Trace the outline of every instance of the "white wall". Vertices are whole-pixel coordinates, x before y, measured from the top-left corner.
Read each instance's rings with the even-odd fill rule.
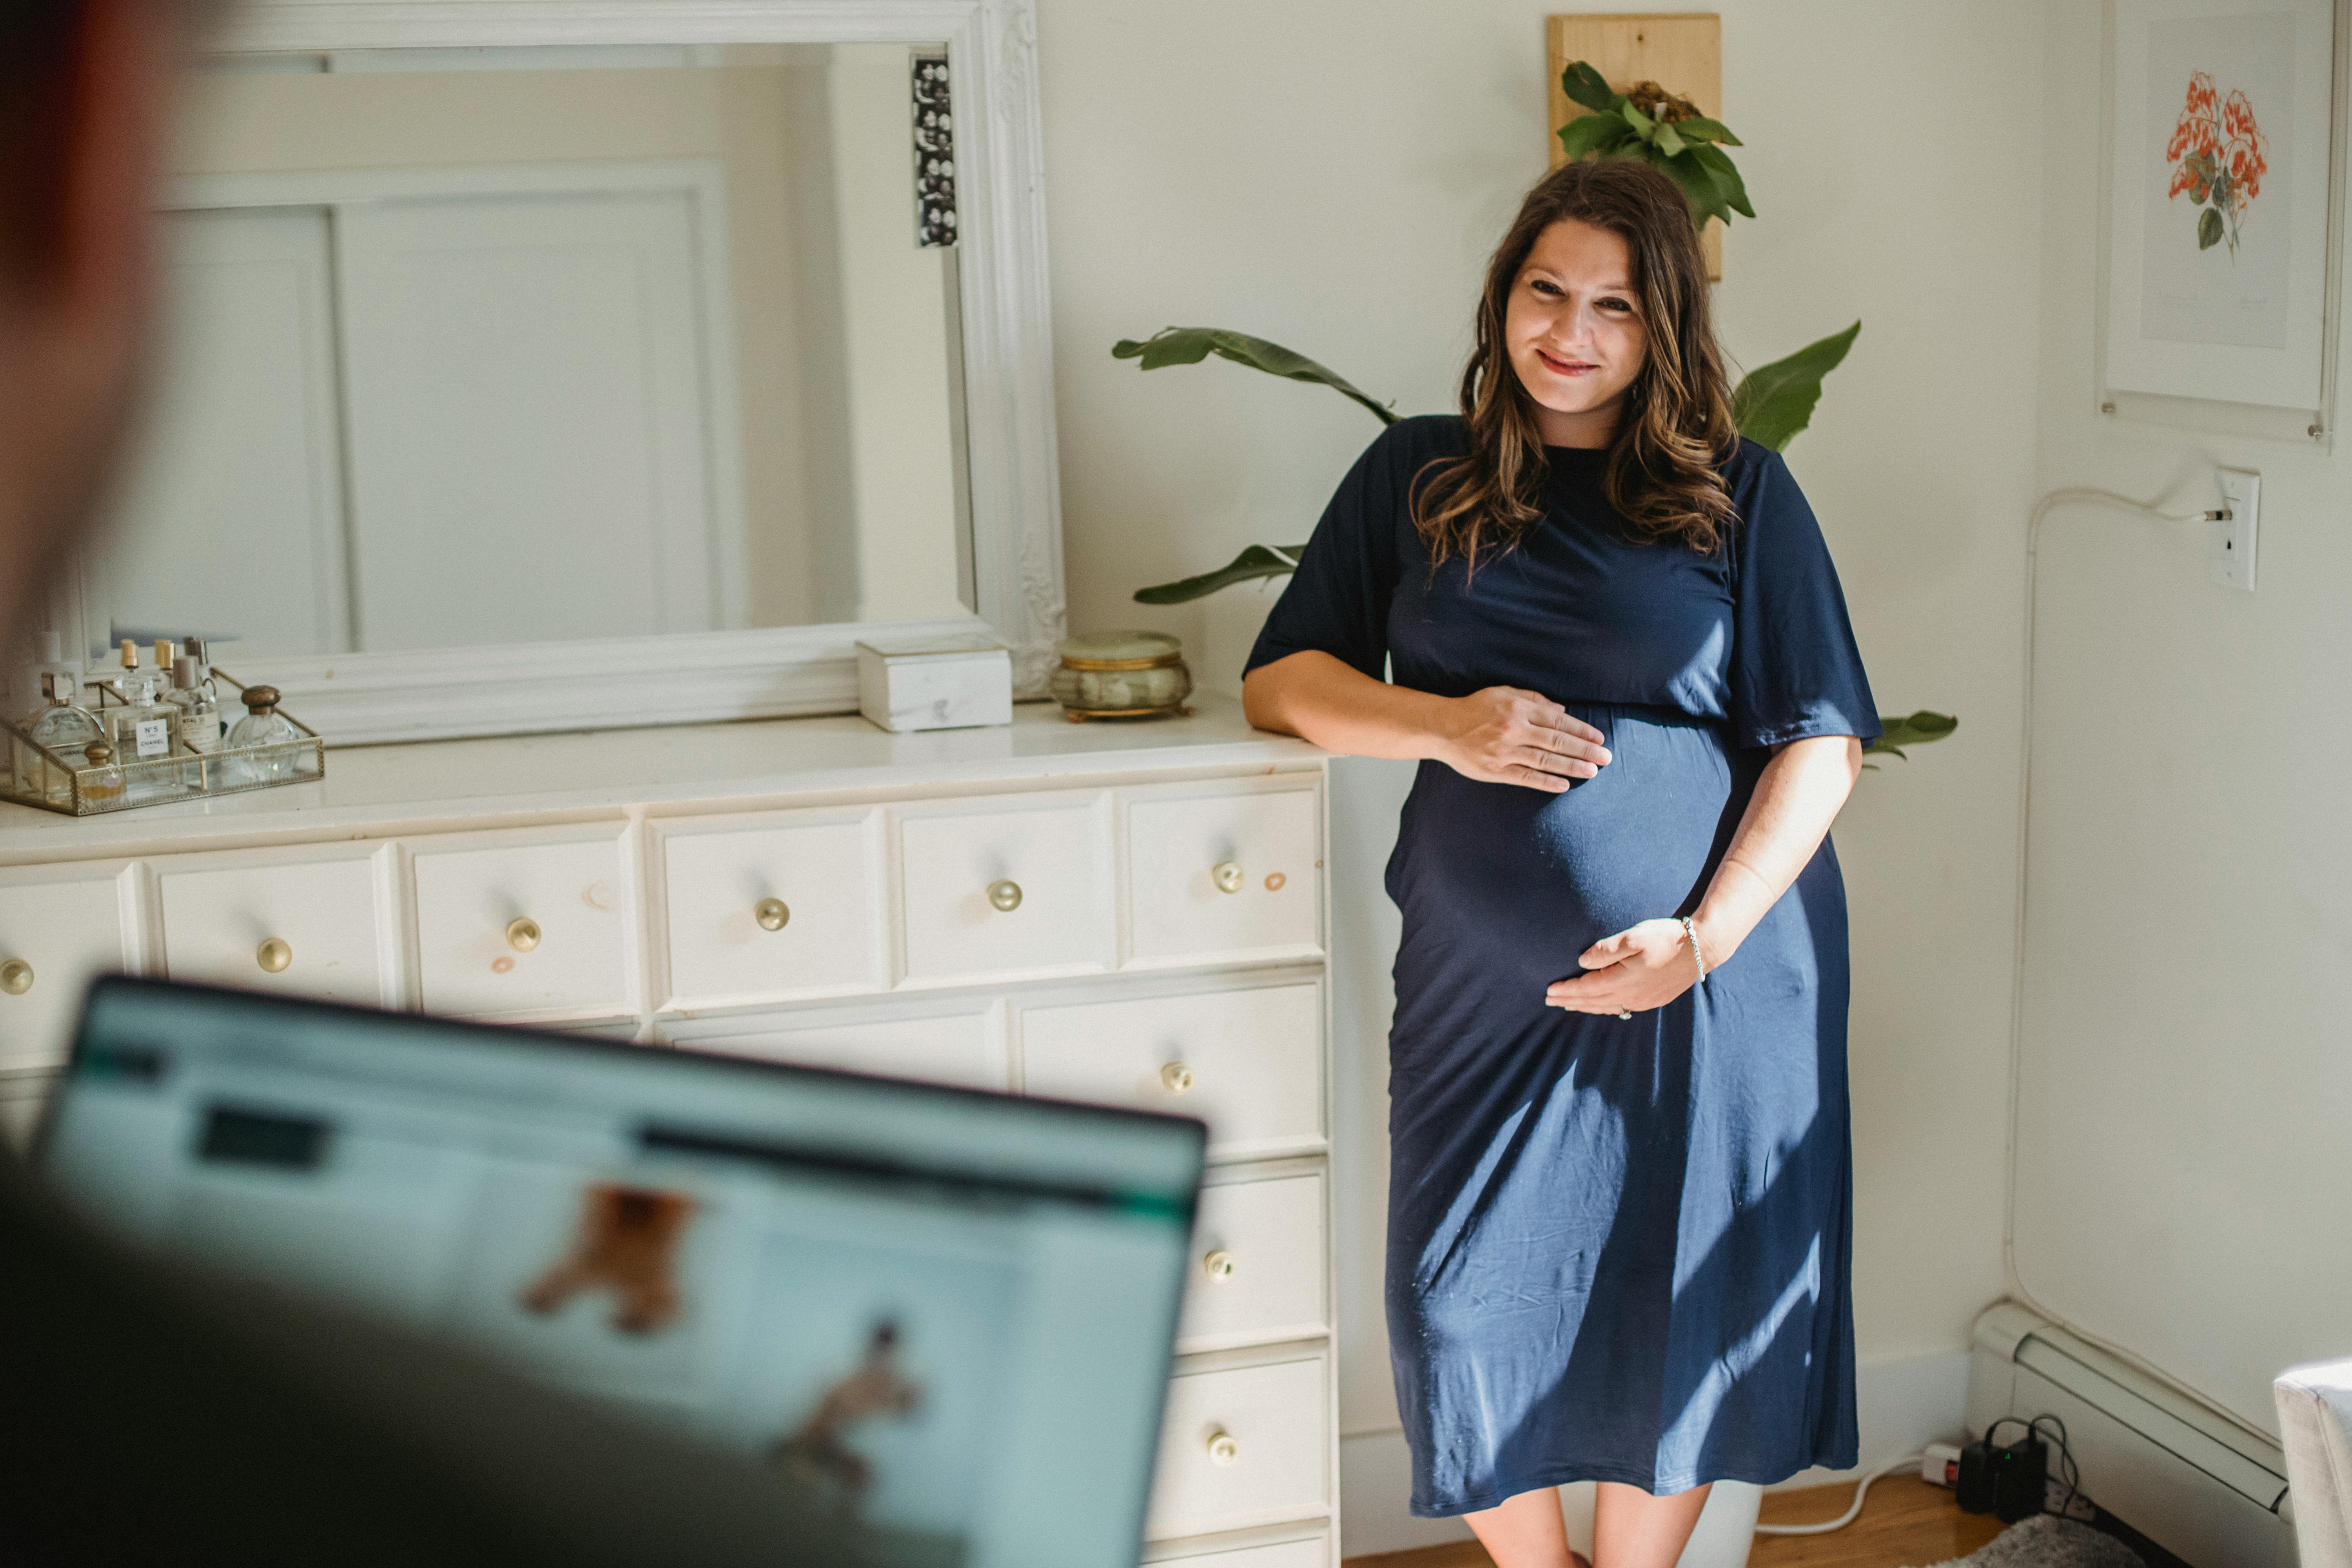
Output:
[[[1864,336],[1790,457],[1833,543],[1882,708],[1936,707],[1962,716],[1958,738],[1866,777],[1838,829],[1853,909],[1858,1329],[1866,1363],[1947,1358],[2003,1285],[1998,1180],[2004,1161],[2022,525],[2034,489],[2032,367],[2040,331],[2042,6],[2025,1],[1725,0],[1725,108],[1761,220],[1731,232],[1717,304],[1734,354],[1758,364],[1862,317]],[[1560,0],[1281,1],[1039,0],[1039,27],[1069,604],[1073,628],[1146,625],[1182,635],[1203,680],[1230,689],[1270,598],[1251,588],[1164,611],[1129,604],[1131,589],[1221,563],[1246,542],[1301,541],[1374,422],[1335,395],[1219,364],[1143,374],[1108,356],[1110,342],[1173,323],[1228,325],[1289,343],[1411,413],[1449,408],[1483,258],[1545,161],[1543,18]],[[1342,1426],[1367,1438],[1395,1427],[1377,1298],[1383,1171],[1385,911],[1377,887],[1393,819],[1369,806],[1337,823],[1341,932],[1357,931],[1343,988],[1372,987],[1370,1001],[1341,1013]]]
[[[2250,440],[2105,417],[2097,410],[2093,319],[2098,267],[2098,167],[2091,158],[2048,160],[2042,173],[2048,223],[2041,280],[2041,485],[2099,485],[2145,498],[2168,491],[2176,510],[2211,506],[2213,464],[2253,468],[2263,474],[2257,592],[2238,594],[2205,581],[2203,529],[2084,509],[2053,514],[2042,552],[2034,810],[2019,1169],[2018,1267],[2021,1287],[2056,1315],[2147,1359],[2256,1426],[2276,1430],[2267,1382],[2285,1363],[2352,1352],[2352,1255],[2340,1243],[2352,1229],[2352,1056],[2343,1046],[2352,984],[2352,844],[2344,827],[2344,780],[2352,769],[2351,669],[2352,474],[2314,442]],[[2049,145],[2095,148],[2100,142],[2101,5],[2095,0],[2053,5],[2046,63]]]

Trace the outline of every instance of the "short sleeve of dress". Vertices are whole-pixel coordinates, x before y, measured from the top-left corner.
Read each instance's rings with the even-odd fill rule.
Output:
[[[1735,737],[1745,747],[1764,747],[1822,734],[1874,738],[1882,731],[1835,569],[1813,512],[1778,453],[1745,443],[1733,494],[1740,516],[1731,531],[1734,596],[1730,713]]]
[[[1331,655],[1374,679],[1385,679],[1388,616],[1398,575],[1396,525],[1411,475],[1405,470],[1407,444],[1401,426],[1386,431],[1369,447],[1341,482],[1310,537],[1303,555],[1257,637],[1244,673],[1302,651],[1316,650]]]

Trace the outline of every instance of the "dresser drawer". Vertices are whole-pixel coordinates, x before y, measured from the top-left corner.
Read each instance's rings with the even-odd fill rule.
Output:
[[[759,826],[666,826],[656,831],[666,910],[669,1006],[818,996],[883,990],[887,984],[886,935],[878,890],[882,818],[879,809],[758,819]]]
[[[1333,1568],[1328,1536],[1318,1536],[1313,1539],[1163,1558],[1146,1558],[1147,1563],[1185,1568]]]
[[[333,854],[270,852],[177,858],[155,862],[163,931],[163,971],[169,977],[373,1006],[392,1004],[376,856],[346,848]]]
[[[1322,874],[1317,794],[1311,787],[1238,790],[1228,784],[1212,790],[1198,784],[1130,792],[1125,796],[1134,962],[1162,964],[1248,956],[1311,956],[1320,952]]]
[[[1154,1538],[1183,1536],[1297,1517],[1328,1507],[1328,1394],[1325,1360],[1319,1356],[1269,1364],[1185,1373],[1171,1378],[1146,1533]]]
[[[67,1054],[85,989],[93,975],[128,968],[119,865],[110,865],[75,874],[69,869],[0,880],[0,1068],[32,1068],[61,1062]]]
[[[1108,795],[1025,797],[900,811],[898,829],[907,980],[916,984],[948,984],[987,978],[1076,973],[1108,969],[1112,960],[1108,845]]]
[[[1320,1147],[1325,1138],[1321,999],[1317,984],[1307,984],[1030,1008],[1021,1017],[1024,1084],[1029,1093],[1195,1116],[1209,1123],[1211,1158],[1227,1159],[1302,1152]]]
[[[1202,1189],[1195,1226],[1192,1257],[1178,1336],[1180,1351],[1201,1351],[1246,1342],[1303,1338],[1322,1333],[1327,1327],[1324,1177],[1317,1173],[1213,1184]]]
[[[421,1006],[430,1012],[467,1015],[594,1009],[624,1011],[633,1006],[621,839],[610,831],[593,837],[556,839],[502,835],[418,843],[413,851]]]
[[[1004,1055],[987,1012],[970,1011],[926,1016],[864,1017],[814,1021],[805,1015],[767,1015],[664,1026],[666,1041],[697,1049],[823,1068],[995,1089],[1005,1088]]]

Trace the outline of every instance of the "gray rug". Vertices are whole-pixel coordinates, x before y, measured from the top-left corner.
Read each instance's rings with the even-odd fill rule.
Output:
[[[2009,1529],[1986,1546],[1966,1557],[1935,1564],[1929,1568],[2146,1568],[2140,1556],[2120,1542],[2077,1521],[2045,1514],[2026,1520]]]

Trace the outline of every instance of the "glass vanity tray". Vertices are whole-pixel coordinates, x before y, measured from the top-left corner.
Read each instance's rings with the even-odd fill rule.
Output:
[[[281,708],[277,710],[302,732],[299,738],[260,746],[190,751],[173,756],[91,766],[80,759],[69,760],[34,742],[19,725],[0,718],[0,738],[5,738],[8,765],[0,777],[0,800],[67,815],[87,816],[319,780],[324,774],[324,744],[318,733]],[[215,667],[214,677],[242,693],[245,686]],[[120,791],[106,789],[110,774],[121,778]]]

